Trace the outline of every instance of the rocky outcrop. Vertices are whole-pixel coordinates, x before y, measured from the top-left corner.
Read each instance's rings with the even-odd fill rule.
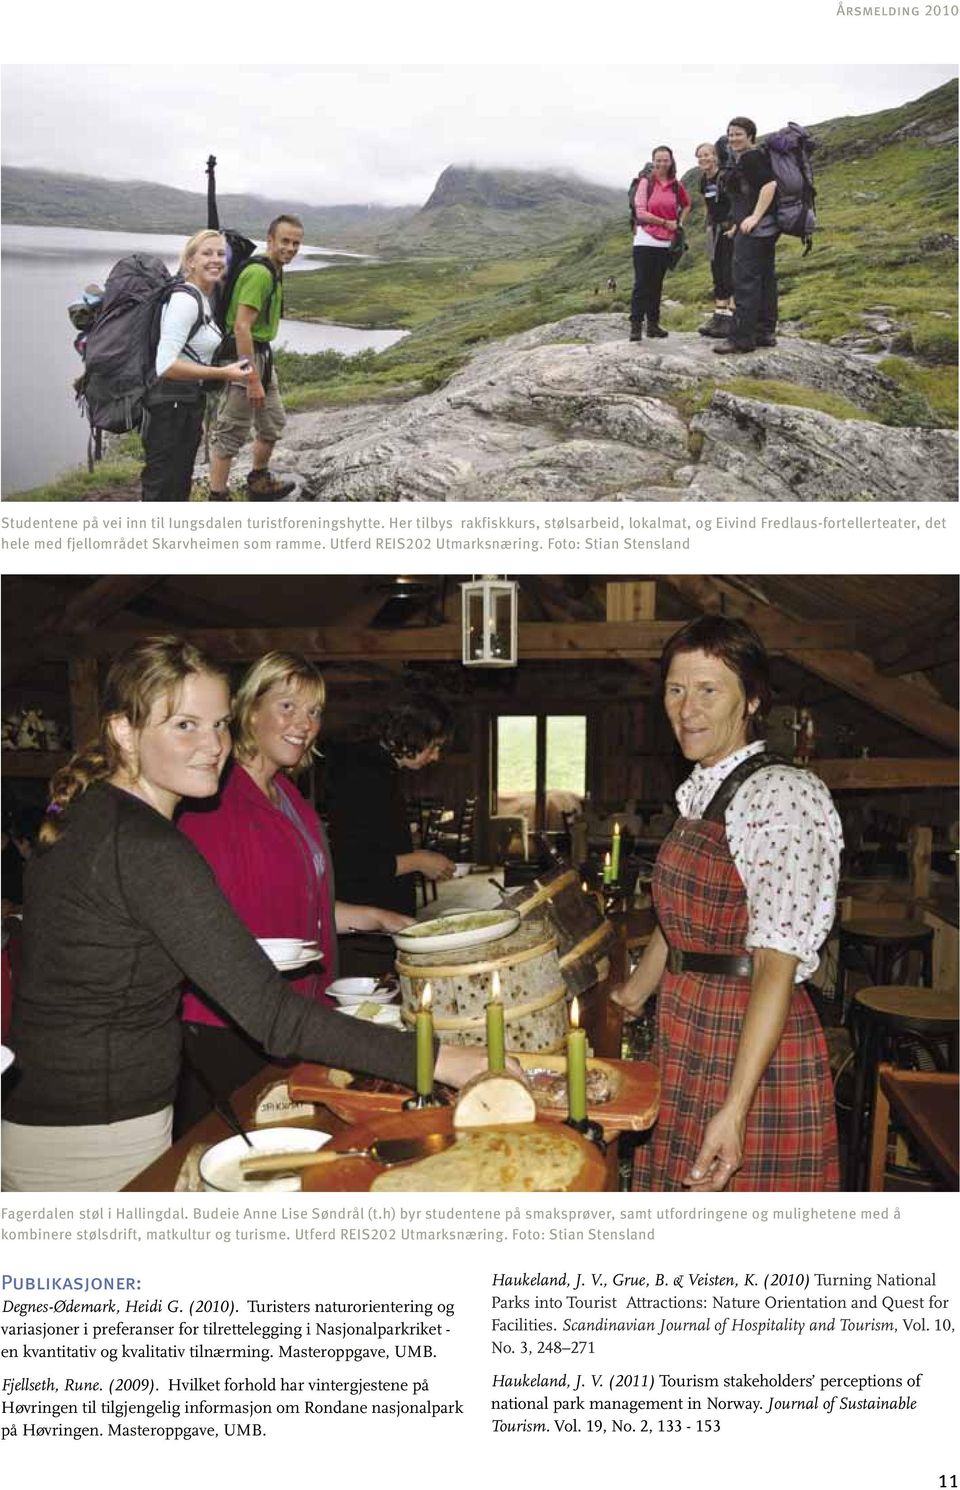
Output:
[[[923,431],[891,429],[864,421],[844,421],[842,438],[838,438],[838,421],[824,414],[793,407],[772,405],[718,390],[706,411],[692,422],[704,438],[702,462],[754,488],[754,496],[771,500],[871,499],[880,496],[913,501],[944,499],[942,481],[957,459],[957,438],[944,430]]]
[[[890,427],[867,419],[845,419],[784,403],[784,386],[841,396],[862,410],[894,395],[896,387],[870,363],[846,350],[786,337],[777,347],[734,358],[715,358],[711,343],[692,333],[673,333],[666,342],[629,343],[621,316],[585,314],[481,348],[444,388],[401,404],[364,406],[295,416],[277,455],[302,475],[301,499],[352,500],[630,499],[635,500],[948,500],[956,497],[957,437],[946,430]]]

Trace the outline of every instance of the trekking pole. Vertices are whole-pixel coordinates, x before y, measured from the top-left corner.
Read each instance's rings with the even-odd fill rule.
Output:
[[[209,154],[206,165],[207,184],[207,210],[208,220],[207,225],[208,229],[216,230],[220,227],[216,196],[216,187],[215,170],[217,162],[215,155]]]

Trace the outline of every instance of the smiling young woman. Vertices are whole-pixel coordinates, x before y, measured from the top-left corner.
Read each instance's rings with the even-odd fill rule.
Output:
[[[248,384],[253,374],[252,366],[240,360],[213,366],[213,361],[224,335],[215,323],[209,297],[226,270],[226,243],[219,231],[203,230],[189,238],[181,256],[180,279],[163,307],[154,369],[157,380],[149,392],[141,431],[146,458],[142,474],[142,500],[189,500],[194,465],[201,438],[207,388],[215,384]]]
[[[292,937],[319,943],[320,958],[288,985],[303,999],[329,1004],[325,990],[337,975],[337,933],[357,930],[390,933],[406,926],[410,917],[378,906],[337,901],[329,843],[319,817],[295,785],[295,776],[308,765],[320,730],[325,699],[324,679],[311,662],[296,653],[270,652],[253,663],[241,681],[234,702],[235,760],[227,771],[216,803],[188,803],[179,818],[179,826],[208,862],[224,895],[255,937]],[[266,1062],[266,1052],[240,1029],[224,1020],[201,988],[192,987],[185,994],[182,1011],[188,1035],[187,1056],[177,1100],[175,1131],[183,1131],[210,1109],[209,1085],[226,1092],[242,1084]]]
[[[276,1058],[300,1056],[414,1085],[415,1041],[395,1031],[365,1027],[292,993],[222,895],[207,864],[169,818],[183,795],[212,799],[227,752],[227,684],[219,668],[195,648],[175,637],[147,638],[114,661],[106,680],[98,737],[52,779],[50,812],[26,878],[23,920],[23,964],[11,1021],[16,1064],[3,1124],[3,1188],[7,1190],[112,1190],[121,1188],[167,1147],[181,1055],[180,992],[184,976],[208,991],[225,1013]],[[482,1067],[483,1054],[445,1048],[438,1057],[437,1078],[458,1085]]]

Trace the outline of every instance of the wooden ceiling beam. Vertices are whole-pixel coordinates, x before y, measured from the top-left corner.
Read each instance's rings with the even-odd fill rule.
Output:
[[[894,674],[925,670],[929,666],[955,661],[957,657],[957,638],[954,613],[949,622],[942,609],[938,613],[915,616],[907,626],[900,626],[878,639],[870,648],[870,654],[880,672]],[[923,661],[929,654],[931,661]]]
[[[445,625],[436,627],[412,627],[391,631],[366,628],[314,627],[179,628],[184,635],[222,660],[248,660],[272,649],[298,651],[321,661],[360,661],[392,657],[412,662],[460,660],[461,650],[460,627]],[[519,623],[519,652],[521,660],[606,659],[656,659],[678,626],[672,621],[617,622]],[[805,623],[772,616],[759,627],[767,648],[778,654],[843,647],[852,634],[848,622]],[[51,639],[51,655],[98,655],[118,652],[156,628],[119,629],[102,628],[70,638]]]
[[[653,621],[656,609],[656,580],[634,580],[627,581],[608,581],[606,585],[606,619],[611,622],[636,621]]]
[[[161,583],[160,576],[111,575],[98,578],[80,592],[72,596],[65,604],[50,611],[33,630],[28,640],[4,654],[5,685],[10,687],[34,661],[56,654],[54,638],[89,633],[122,610],[134,599]]]
[[[160,576],[124,575],[111,575],[97,579],[82,592],[71,599],[58,614],[51,616],[46,624],[53,631],[64,634],[88,630],[100,625],[125,608],[133,600],[162,582]]]
[[[811,761],[809,769],[819,776],[832,791],[849,790],[906,790],[918,788],[956,788],[960,781],[960,764],[956,758],[937,757],[923,758],[875,758],[828,759]]]

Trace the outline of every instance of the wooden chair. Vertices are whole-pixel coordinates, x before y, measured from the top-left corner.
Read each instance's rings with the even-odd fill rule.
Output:
[[[879,1061],[896,1059],[900,1065],[915,1061],[917,1047],[927,1052],[937,1071],[957,1071],[958,1006],[956,992],[942,992],[928,988],[894,985],[863,988],[854,995],[851,1007],[851,1027],[855,1048],[854,1088],[845,1169],[845,1190],[854,1191],[863,1188],[866,1164],[865,1139],[870,1130]]]
[[[474,830],[478,798],[474,796],[465,799],[457,816],[457,825],[453,833],[438,832],[436,844],[430,844],[459,863],[472,861],[474,857]]]

